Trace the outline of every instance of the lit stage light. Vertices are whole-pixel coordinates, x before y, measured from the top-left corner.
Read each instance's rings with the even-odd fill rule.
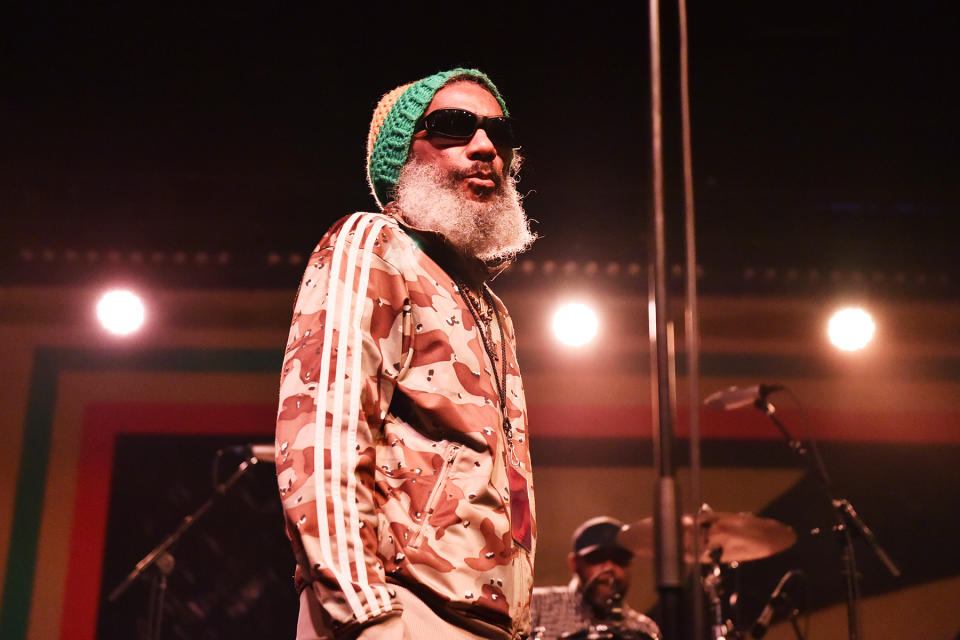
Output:
[[[596,314],[586,305],[579,303],[572,303],[561,307],[553,316],[553,329],[556,336],[561,342],[569,346],[581,346],[588,343],[596,336],[598,329],[598,320]]]
[[[97,304],[96,311],[98,319],[106,330],[117,335],[128,335],[140,329],[145,319],[145,308],[139,296],[128,290],[111,290],[104,294]]]
[[[870,314],[859,308],[847,308],[838,311],[831,317],[828,327],[828,333],[831,343],[840,349],[847,351],[856,351],[865,347],[873,338],[876,326]]]

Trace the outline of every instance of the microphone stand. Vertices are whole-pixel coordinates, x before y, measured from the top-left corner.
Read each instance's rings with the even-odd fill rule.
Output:
[[[126,577],[108,596],[108,602],[113,603],[142,575],[150,569],[156,570],[151,585],[148,607],[147,640],[159,640],[163,613],[163,605],[167,587],[167,577],[173,570],[175,562],[173,556],[169,551],[172,547],[193,524],[227,493],[230,488],[239,480],[250,467],[259,461],[256,457],[251,456],[240,463],[232,475],[223,482],[215,486],[212,495],[195,511],[184,518],[176,529],[141,559]]]
[[[783,596],[786,601],[790,604],[790,611],[788,616],[788,620],[791,625],[796,638],[796,640],[806,640],[804,635],[801,630],[798,622],[799,612],[798,608],[795,606],[793,601],[788,594],[784,593]]]
[[[806,640],[805,637],[801,631],[797,619],[798,617],[795,612],[791,612],[789,618],[789,622],[790,622],[797,640]]]
[[[661,628],[664,639],[678,640],[684,636],[684,586],[682,562],[683,556],[679,490],[674,456],[675,436],[672,400],[675,383],[671,378],[668,328],[669,303],[666,284],[666,222],[664,208],[664,189],[659,0],[649,0],[649,17],[651,148],[651,185],[652,207],[649,262],[648,315],[651,359],[651,382],[652,434],[656,480],[654,491],[654,573],[661,606]]]
[[[800,458],[811,465],[820,481],[820,486],[831,506],[835,519],[833,530],[841,547],[841,557],[846,586],[846,598],[849,640],[856,640],[860,639],[858,614],[859,590],[859,578],[857,571],[851,529],[863,537],[875,554],[894,577],[900,577],[900,571],[879,544],[871,530],[858,515],[849,501],[835,497],[830,479],[815,443],[811,438],[809,451],[801,441],[793,437],[775,414],[776,410],[773,404],[767,400],[766,395],[761,393],[754,405],[766,414],[785,438],[791,450]]]

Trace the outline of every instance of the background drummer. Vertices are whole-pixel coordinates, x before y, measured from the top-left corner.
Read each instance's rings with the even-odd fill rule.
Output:
[[[535,639],[555,640],[565,633],[572,633],[598,625],[634,632],[633,637],[660,639],[660,633],[656,624],[648,617],[634,610],[623,601],[630,584],[630,567],[634,554],[617,540],[624,527],[623,523],[613,517],[601,516],[586,520],[573,533],[572,546],[568,559],[573,576],[567,586],[535,587],[531,606],[533,633]]]

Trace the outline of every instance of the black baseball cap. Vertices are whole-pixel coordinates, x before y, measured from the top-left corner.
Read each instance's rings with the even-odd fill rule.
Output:
[[[633,552],[618,541],[618,536],[625,525],[615,518],[607,516],[599,516],[588,520],[581,524],[575,531],[573,535],[573,550],[576,555],[582,557],[600,548],[613,548],[626,550],[632,556]]]

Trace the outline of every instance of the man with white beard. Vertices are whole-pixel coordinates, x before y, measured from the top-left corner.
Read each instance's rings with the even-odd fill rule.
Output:
[[[536,531],[526,409],[510,315],[486,283],[534,242],[515,187],[518,143],[503,99],[488,76],[474,69],[453,69],[399,87],[384,96],[375,109],[368,139],[368,179],[381,213],[355,213],[336,222],[313,251],[299,290],[283,366],[276,437],[278,482],[297,563],[295,581],[301,596],[297,640],[336,638],[518,638],[528,634]]]

